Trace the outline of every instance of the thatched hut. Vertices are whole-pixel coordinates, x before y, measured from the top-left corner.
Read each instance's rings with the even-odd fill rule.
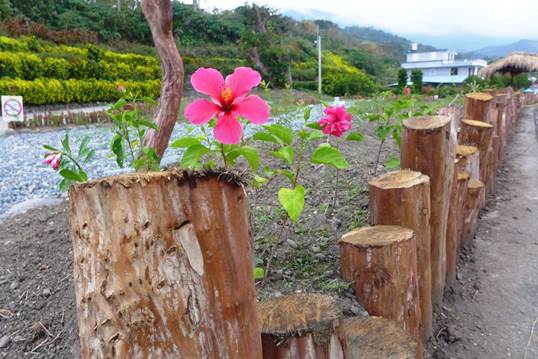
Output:
[[[521,73],[534,72],[538,71],[538,54],[533,54],[521,52],[514,52],[506,57],[488,65],[479,71],[478,75],[484,78],[488,78],[496,74],[509,74],[513,77]]]

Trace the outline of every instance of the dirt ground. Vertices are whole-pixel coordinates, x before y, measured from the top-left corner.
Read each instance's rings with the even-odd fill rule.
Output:
[[[475,246],[467,250],[461,258],[459,280],[453,293],[447,294],[445,304],[437,314],[437,339],[430,348],[434,358],[495,358],[522,357],[529,338],[532,321],[538,316],[538,243],[537,234],[538,192],[537,165],[538,151],[529,110],[525,110],[511,143],[506,166],[500,173],[497,200],[490,202],[481,222]],[[0,358],[77,358],[79,353],[72,281],[72,253],[68,230],[66,203],[53,207],[31,210],[24,214],[0,221]],[[338,251],[337,240],[348,230],[366,224],[368,210],[367,189],[377,146],[372,127],[368,124],[360,124],[366,135],[365,142],[344,144],[343,149],[352,167],[340,173],[337,207],[332,208],[335,171],[328,169],[323,171],[314,166],[306,168],[304,182],[311,188],[304,213],[296,227],[287,226],[285,238],[275,249],[269,278],[265,283],[257,282],[258,294],[260,298],[298,291],[330,293],[339,297],[347,315],[365,315],[363,309],[355,302],[347,284],[339,279]],[[264,267],[269,258],[280,216],[274,209],[277,202],[273,191],[258,193],[249,188],[252,207],[252,227],[258,261]],[[531,343],[527,359],[538,358],[538,334],[535,343]],[[395,146],[390,143],[384,151],[381,162],[397,153]]]

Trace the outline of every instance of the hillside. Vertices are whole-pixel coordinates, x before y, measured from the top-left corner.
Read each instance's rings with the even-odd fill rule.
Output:
[[[485,47],[478,50],[472,52],[473,55],[489,58],[497,58],[506,56],[512,52],[521,52],[538,53],[538,40],[531,40],[526,39],[504,45],[492,46]]]

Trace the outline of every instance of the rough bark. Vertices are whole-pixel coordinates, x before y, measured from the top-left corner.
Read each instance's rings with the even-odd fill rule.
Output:
[[[464,219],[462,233],[462,243],[469,242],[473,238],[476,231],[477,220],[481,205],[485,196],[485,188],[482,181],[474,179],[470,179],[468,184],[466,197],[464,203]]]
[[[178,172],[156,172],[143,174],[128,174],[72,186],[69,193],[71,230],[74,250],[74,279],[82,358],[244,358],[244,352],[254,358],[261,358],[261,343],[257,319],[246,192],[234,176],[219,174],[189,174]]]
[[[432,335],[431,273],[430,226],[430,185],[428,176],[414,171],[402,170],[388,173],[373,179],[369,184],[369,219],[370,225],[397,225],[414,230],[417,243],[417,263],[422,319],[422,332],[425,340]]]
[[[479,150],[480,180],[486,184],[488,180],[489,150],[491,146],[493,133],[493,127],[491,124],[480,121],[468,120],[463,120],[461,130],[459,136],[459,144],[470,145],[477,147]]]
[[[261,333],[263,348],[263,359],[344,359],[340,342],[335,333],[335,329],[342,315],[335,299],[329,296],[317,294],[293,294],[263,301],[258,304],[258,315],[261,326]]]
[[[456,153],[457,153],[457,159],[459,159],[457,166],[460,172],[463,171],[467,172],[472,179],[480,179],[480,166],[479,168],[480,161],[479,156],[479,152],[478,148],[474,146],[458,145]]]
[[[467,192],[467,188],[470,177],[468,173],[462,172],[456,173],[455,170],[450,198],[450,202],[447,226],[446,246],[447,260],[447,285],[451,286],[455,284],[457,262],[459,246],[459,237],[462,233],[464,217],[464,203]]]
[[[401,144],[401,168],[414,170],[429,176],[430,182],[431,215],[430,220],[431,242],[431,267],[432,289],[432,304],[441,304],[443,295],[446,276],[446,231],[449,197],[454,168],[454,163],[456,148],[456,137],[449,117],[437,116],[430,117],[426,116],[409,119],[404,121],[404,125]]]
[[[160,158],[169,144],[168,143],[178,116],[183,91],[184,75],[184,69],[183,62],[177,48],[173,34],[172,21],[172,4],[170,0],[141,0],[142,10],[151,30],[153,40],[160,60],[162,75],[161,94],[158,108],[154,115],[154,122],[158,125],[159,131],[149,130],[146,135],[145,142],[146,146],[153,148]]]
[[[413,230],[398,226],[379,225],[379,226],[359,228],[344,235],[340,241],[341,264],[342,278],[352,284],[357,299],[361,302],[369,314],[395,320],[402,324],[405,330],[417,340],[417,357],[422,358],[422,340],[420,330],[421,317],[418,284],[416,245],[416,239]]]
[[[465,95],[464,100],[464,119],[486,122],[487,123],[491,123],[491,115],[490,111],[494,106],[494,99],[492,95],[485,93],[478,92],[476,93],[470,93]]]
[[[344,319],[337,329],[337,334],[342,344],[345,359],[414,359],[416,356],[416,342],[410,335],[403,330],[399,324],[394,321],[379,317],[371,316],[364,318],[350,318]]]

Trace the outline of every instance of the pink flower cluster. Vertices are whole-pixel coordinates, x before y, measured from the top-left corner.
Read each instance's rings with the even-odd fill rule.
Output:
[[[60,166],[62,154],[60,153],[49,153],[51,154],[47,154],[43,162],[51,166],[54,170],[58,170],[59,166]]]
[[[339,137],[351,128],[351,116],[346,110],[344,105],[338,106],[339,105],[334,105],[328,107],[324,109],[325,116],[320,119],[319,124],[322,129],[323,133],[333,136]]]
[[[242,127],[237,116],[241,116],[256,124],[263,124],[269,119],[269,106],[264,100],[255,95],[249,95],[250,91],[260,83],[261,77],[257,71],[247,67],[237,67],[233,73],[225,78],[218,70],[211,68],[200,68],[194,72],[191,78],[192,87],[198,92],[207,95],[211,99],[196,99],[185,108],[184,115],[192,124],[199,125],[205,124],[215,117],[217,118],[214,134],[217,140],[225,144],[236,144],[240,142],[242,135]]]

